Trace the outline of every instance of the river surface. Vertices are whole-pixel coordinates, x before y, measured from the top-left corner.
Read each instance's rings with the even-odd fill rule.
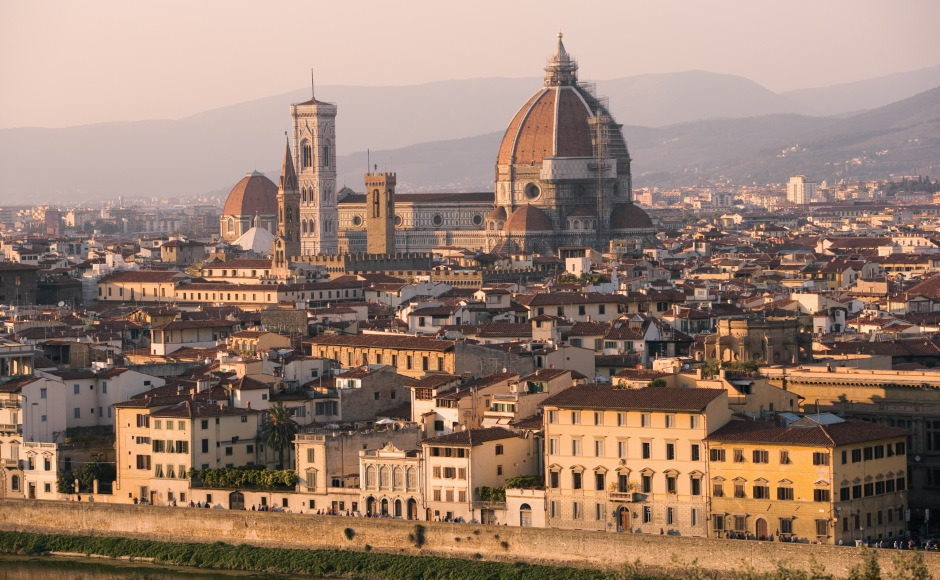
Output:
[[[242,580],[283,579],[324,580],[319,577],[299,575],[280,575],[251,573],[232,571],[208,571],[194,568],[176,567],[167,567],[137,562],[126,562],[107,559],[87,558],[0,555],[0,580],[194,580]]]

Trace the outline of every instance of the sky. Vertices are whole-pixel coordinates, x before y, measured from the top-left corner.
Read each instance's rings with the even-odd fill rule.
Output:
[[[561,30],[568,51],[579,60],[582,80],[600,81],[642,74],[702,70],[746,77],[775,92],[852,82],[940,64],[940,0],[403,0],[355,0],[346,2],[309,0],[0,0],[0,127],[61,127],[101,122],[180,118],[215,108],[309,87],[312,69],[317,85],[389,86],[483,77],[539,77]]]

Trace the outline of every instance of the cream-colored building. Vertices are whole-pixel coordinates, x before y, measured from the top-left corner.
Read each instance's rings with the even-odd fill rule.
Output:
[[[546,525],[550,527],[705,537],[707,533],[707,467],[704,438],[730,420],[727,391],[718,389],[685,389],[663,388],[624,389],[606,385],[573,386],[544,401],[544,436],[547,451],[545,473],[547,510]]]
[[[429,338],[387,334],[366,334],[354,336],[326,335],[305,340],[304,343],[310,355],[333,359],[345,368],[371,364],[390,365],[400,374],[418,378],[435,373],[454,373],[455,360],[454,353],[454,342]]]
[[[411,520],[427,520],[421,483],[423,479],[422,471],[422,455],[420,449],[402,450],[390,443],[381,449],[360,451],[362,505],[367,515],[378,515]]]
[[[469,429],[424,440],[421,445],[425,461],[423,486],[428,519],[438,521],[478,521],[482,523],[505,523],[506,502],[480,497],[480,487],[502,487],[507,477],[536,474],[539,462],[535,455],[537,451],[532,439],[523,438],[519,433],[500,427]]]
[[[204,493],[194,493],[188,470],[229,467],[268,463],[258,441],[260,411],[227,406],[209,401],[191,400],[183,396],[135,399],[115,406],[115,433],[117,460],[117,485],[114,491],[115,500],[124,503],[137,501],[160,505],[208,500]]]
[[[907,431],[858,421],[846,421],[830,414],[803,417],[783,427],[768,421],[732,421],[708,437],[709,467],[709,489],[711,496],[710,533],[717,537],[737,536],[752,539],[779,539],[785,541],[851,545],[856,540],[895,540],[904,536],[907,505]]]

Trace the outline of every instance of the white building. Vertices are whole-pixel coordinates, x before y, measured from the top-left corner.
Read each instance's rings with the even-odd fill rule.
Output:
[[[792,203],[803,205],[809,203],[816,196],[817,183],[808,180],[806,176],[802,175],[798,175],[790,178],[787,187],[787,200]]]

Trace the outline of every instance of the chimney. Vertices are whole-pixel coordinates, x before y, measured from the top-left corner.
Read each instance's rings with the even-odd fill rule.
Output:
[[[249,410],[251,410],[251,405],[250,401],[247,401],[246,404],[246,408]]]

